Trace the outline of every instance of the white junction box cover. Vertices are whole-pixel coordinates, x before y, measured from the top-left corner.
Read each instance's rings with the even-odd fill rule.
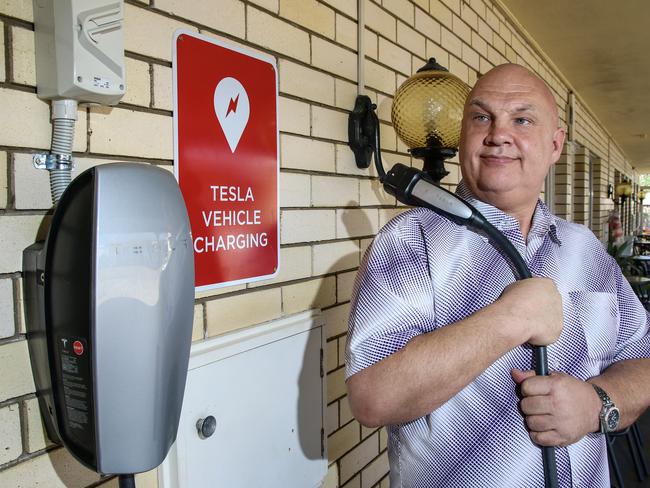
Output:
[[[160,488],[247,488],[254,487],[301,488],[320,487],[326,474],[327,462],[325,427],[325,408],[326,402],[323,359],[324,339],[324,322],[321,316],[313,312],[305,312],[194,344],[191,353],[184,402],[176,441],[159,470]],[[197,422],[210,416],[216,418],[216,429],[210,437],[202,438],[197,431]]]
[[[48,99],[74,99],[80,102],[96,103],[108,105],[116,105],[125,93],[124,44],[123,37],[124,25],[123,0],[34,0],[34,11],[37,85],[39,98]]]

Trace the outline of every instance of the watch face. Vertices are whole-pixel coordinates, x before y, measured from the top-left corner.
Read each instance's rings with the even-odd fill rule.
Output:
[[[617,428],[620,418],[620,414],[617,408],[613,408],[607,413],[606,418],[606,419],[608,430],[614,430]]]

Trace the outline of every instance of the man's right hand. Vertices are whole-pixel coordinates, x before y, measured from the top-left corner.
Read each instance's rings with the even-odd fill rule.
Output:
[[[522,343],[527,343],[538,346],[550,345],[559,338],[563,327],[563,319],[562,298],[553,281],[548,278],[536,277],[518,281],[507,286],[495,304],[505,316],[506,323],[510,324],[514,333],[521,334]]]

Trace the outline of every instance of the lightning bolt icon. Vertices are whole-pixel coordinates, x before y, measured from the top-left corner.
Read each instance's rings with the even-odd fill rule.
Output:
[[[231,98],[227,109],[226,116],[227,117],[231,112],[236,113],[239,98],[239,94],[236,95],[238,96],[233,99]]]

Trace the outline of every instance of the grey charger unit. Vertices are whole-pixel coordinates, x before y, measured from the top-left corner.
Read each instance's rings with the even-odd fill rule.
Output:
[[[187,373],[194,308],[194,269],[192,240],[187,212],[177,183],[170,172],[148,164],[116,163],[94,167],[76,177],[65,191],[54,212],[47,240],[28,247],[23,254],[24,286],[28,343],[39,403],[48,435],[68,448],[76,458],[91,469],[104,474],[136,473],[154,468],[162,462],[176,437]]]

